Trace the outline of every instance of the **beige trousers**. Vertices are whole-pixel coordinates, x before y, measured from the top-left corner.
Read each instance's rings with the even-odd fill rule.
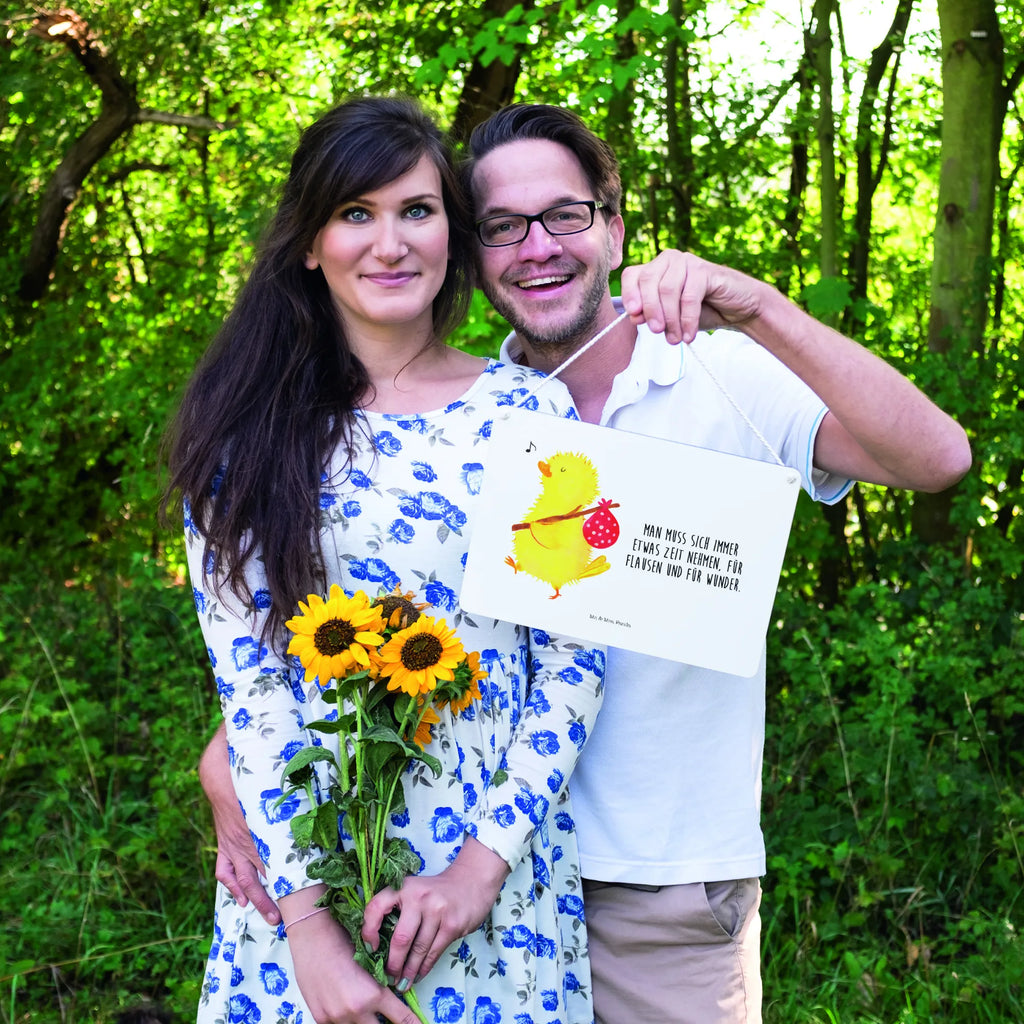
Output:
[[[592,974],[596,1024],[761,1024],[759,883],[756,878],[735,881],[647,887],[584,881],[584,897]]]

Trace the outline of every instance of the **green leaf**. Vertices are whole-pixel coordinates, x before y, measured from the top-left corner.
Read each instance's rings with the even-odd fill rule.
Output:
[[[473,55],[478,55],[484,48],[494,45],[496,41],[493,29],[489,27],[480,30],[473,38],[470,44],[470,50]]]
[[[818,281],[805,287],[801,295],[811,315],[818,319],[826,320],[831,319],[842,313],[850,305],[852,287],[849,281],[840,277],[823,277]]]
[[[292,816],[290,822],[291,831],[296,844],[304,848],[308,848],[313,845],[313,834],[316,822],[316,811],[312,810]]]
[[[358,820],[361,820],[361,815],[365,812],[362,803],[353,792],[342,793],[336,788],[332,790],[332,801],[338,810],[339,814],[349,814]],[[351,828],[346,831],[352,832]]]
[[[390,692],[385,685],[378,685],[370,688],[364,702],[364,708],[368,713],[375,711],[389,716],[393,723],[397,716],[398,703],[399,698],[408,696]],[[374,715],[374,721],[378,720],[377,715]]]
[[[389,816],[401,814],[406,808],[404,789],[400,784],[395,788],[388,811]]]
[[[404,750],[387,745],[378,745],[368,751],[365,764],[368,770],[363,780],[363,792],[383,798],[391,786],[391,782],[403,773],[409,760]]]
[[[635,72],[633,68],[628,66],[623,66],[615,67],[612,72],[613,84],[616,90],[621,90],[633,80],[635,76]]]
[[[378,947],[376,951],[371,950],[360,938],[355,941],[356,951],[355,960],[362,966],[376,977],[378,969],[383,974],[389,951],[391,938],[399,917],[398,911],[393,909],[384,918],[380,927]],[[386,980],[377,979],[382,984],[387,984]]]
[[[440,760],[423,750],[416,748],[413,754],[413,759],[421,762],[428,766],[436,778],[440,777],[442,773],[442,766]]]
[[[313,836],[314,844],[326,850],[333,850],[338,844],[338,810],[335,804],[329,801],[318,806],[315,813],[315,823],[313,827]]]
[[[385,743],[396,743],[404,747],[402,739],[392,725],[376,723],[365,730],[362,737],[363,742],[370,743],[382,742]]]
[[[378,882],[382,886],[400,889],[406,877],[418,873],[421,868],[421,858],[412,849],[409,843],[403,838],[391,837],[385,843],[381,858]]]
[[[443,43],[439,49],[438,54],[440,59],[444,64],[446,68],[453,68],[462,61],[468,58],[470,54],[464,45],[454,45],[450,43]]]
[[[342,715],[338,719],[332,720],[321,719],[308,724],[306,727],[311,730],[327,734],[336,734],[343,731],[351,731],[350,725]]]
[[[353,960],[375,978],[377,982],[383,986],[387,986],[387,980],[385,968],[386,956],[386,946],[382,943],[380,948],[374,953],[366,949],[363,943],[357,941]],[[361,927],[360,923],[357,933]]]
[[[358,951],[364,949],[364,944],[360,936],[362,926],[363,906],[354,906],[341,899],[332,899],[331,908],[332,916],[341,923],[348,933],[354,945],[358,963]],[[368,959],[362,966],[372,973],[373,971],[372,961]],[[370,958],[376,954],[369,953]]]
[[[331,851],[307,867],[308,878],[320,880],[333,889],[356,888],[360,885],[361,879],[358,863],[358,857],[355,850]]]
[[[287,763],[282,771],[282,786],[289,784],[294,787],[304,785],[311,775],[311,765],[317,762],[326,762],[332,765],[337,769],[337,762],[332,752],[322,746],[306,746],[297,752]]]

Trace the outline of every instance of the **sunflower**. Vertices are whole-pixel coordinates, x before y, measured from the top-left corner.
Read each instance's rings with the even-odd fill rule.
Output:
[[[431,726],[441,721],[440,717],[432,706],[427,706],[418,725],[415,733],[411,741],[422,750],[430,743],[433,737]]]
[[[450,701],[449,706],[453,715],[459,714],[467,708],[475,700],[481,700],[481,693],[478,686],[478,681],[487,678],[488,673],[480,668],[480,654],[474,651],[466,654],[466,661],[470,674],[470,679],[462,696]]]
[[[330,679],[341,679],[354,668],[368,668],[371,660],[366,646],[384,643],[381,633],[384,627],[379,609],[371,607],[367,595],[360,590],[351,598],[346,597],[340,586],[333,584],[327,602],[317,595],[308,595],[308,605],[300,601],[301,614],[284,623],[295,634],[288,647],[288,653],[297,655],[305,669],[305,681],[310,681],[318,677],[324,687]]]
[[[413,625],[399,632],[379,650],[379,676],[388,678],[388,690],[400,690],[414,696],[432,691],[438,680],[450,680],[454,678],[453,670],[464,659],[464,647],[453,631],[447,627],[445,620],[421,615]]]
[[[403,592],[399,583],[390,593],[380,595],[374,600],[373,605],[381,610],[383,620],[388,627],[399,629],[405,629],[414,623],[419,617],[421,611],[429,606],[425,603],[418,603],[414,601],[415,595],[413,591]]]

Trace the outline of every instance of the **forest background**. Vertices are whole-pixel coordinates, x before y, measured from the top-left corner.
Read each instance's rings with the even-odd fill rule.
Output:
[[[219,712],[175,532],[157,524],[159,436],[184,382],[243,278],[302,126],[346,94],[395,90],[419,97],[459,139],[495,108],[514,99],[566,103],[612,143],[622,160],[630,262],[675,245],[762,277],[900,368],[970,431],[975,469],[954,491],[932,497],[861,485],[835,510],[800,501],[770,633],[764,819],[770,859],[762,913],[767,1022],[795,1023],[1024,1021],[1024,844],[1021,521],[1024,432],[1019,367],[1022,336],[1022,74],[1024,17],[1019,0],[724,2],[713,0],[408,3],[257,0],[88,0],[69,10],[4,3],[0,44],[0,295],[0,934],[0,1023],[111,1021],[128,1007],[157,1001],[183,1022],[194,1015],[211,925],[214,838],[194,766]],[[492,355],[505,328],[479,297],[457,343]]]

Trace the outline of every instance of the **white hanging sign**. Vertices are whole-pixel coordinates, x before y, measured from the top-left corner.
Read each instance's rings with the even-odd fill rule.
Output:
[[[757,669],[771,613],[799,489],[798,472],[787,467],[517,409],[494,423],[460,603],[468,614],[517,622],[578,638],[742,676],[751,676]]]

